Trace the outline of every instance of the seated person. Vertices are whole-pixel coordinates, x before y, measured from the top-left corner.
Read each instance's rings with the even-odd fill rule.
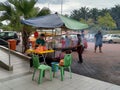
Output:
[[[50,57],[46,57],[46,60],[47,64],[51,66],[51,62],[58,62],[62,59],[64,58],[65,52],[61,51],[63,52],[59,53],[59,55],[54,58]]]
[[[41,46],[45,46],[45,42],[46,43],[44,39],[45,35],[43,34],[39,35],[41,36],[36,40],[36,47]]]
[[[64,58],[62,59],[60,59],[59,64],[61,66],[65,65],[64,64]],[[70,50],[66,50],[66,54],[69,54],[73,52]],[[64,56],[65,56],[65,55],[64,54]]]
[[[44,39],[45,35],[43,34],[42,33],[38,39],[37,37],[35,48],[38,47],[39,49],[39,46],[45,46],[45,42],[46,43]],[[30,67],[34,66],[33,65],[33,59],[31,57],[30,63]],[[43,62],[43,56],[42,58],[40,54],[39,57],[39,61],[42,62]],[[37,51],[37,50],[36,49],[36,51]]]

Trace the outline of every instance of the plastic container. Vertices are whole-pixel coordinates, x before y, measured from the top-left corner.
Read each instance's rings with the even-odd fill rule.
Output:
[[[16,50],[16,40],[14,39],[9,39],[8,41],[10,44],[10,49],[12,50]]]
[[[58,66],[54,65],[56,64],[60,64],[57,62],[53,62],[51,63],[52,67],[52,71],[55,72],[59,71],[58,70]]]

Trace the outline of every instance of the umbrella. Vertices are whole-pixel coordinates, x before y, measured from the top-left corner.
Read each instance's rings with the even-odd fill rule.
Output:
[[[64,26],[69,29],[76,30],[78,30],[88,28],[88,25],[86,24],[80,23],[80,22],[70,18],[57,14],[48,14],[50,15],[42,16],[38,17],[25,20],[22,20],[21,23],[24,24],[36,27],[41,28],[56,28]]]

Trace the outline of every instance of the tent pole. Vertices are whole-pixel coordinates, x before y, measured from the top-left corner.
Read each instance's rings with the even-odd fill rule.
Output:
[[[53,41],[52,45],[54,45],[53,47],[54,49],[55,50],[55,35],[53,33],[53,28],[52,31]],[[54,56],[53,56],[55,59],[55,51],[54,52]]]

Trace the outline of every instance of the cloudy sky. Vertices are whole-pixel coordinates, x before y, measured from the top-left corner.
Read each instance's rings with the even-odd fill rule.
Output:
[[[63,2],[62,7],[62,14],[70,14],[71,11],[75,9],[79,9],[80,7],[84,7],[85,6],[90,8],[94,8],[94,7],[99,9],[104,8],[109,8],[114,6],[120,4],[120,0],[38,0],[38,3],[35,5],[41,8],[45,7],[49,7],[50,9],[53,13],[56,12],[61,13],[61,2]],[[0,2],[3,2],[7,0],[5,0],[0,0]]]

